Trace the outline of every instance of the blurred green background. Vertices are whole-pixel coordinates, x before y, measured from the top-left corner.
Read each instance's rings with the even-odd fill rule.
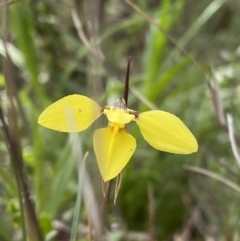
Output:
[[[233,116],[237,144],[240,140],[240,81],[240,39],[239,35],[240,23],[240,2],[227,0],[161,0],[135,0],[134,4],[150,17],[150,21],[131,7],[126,1],[107,0],[57,1],[38,0],[30,1],[10,1],[7,10],[1,0],[1,21],[3,28],[0,41],[0,51],[2,58],[0,80],[0,100],[7,122],[14,118],[18,125],[15,138],[19,139],[24,162],[24,175],[30,191],[30,198],[34,205],[42,237],[31,238],[27,232],[30,241],[41,240],[65,241],[70,240],[99,240],[98,231],[105,234],[103,240],[136,240],[211,241],[240,240],[240,169],[232,151],[228,133],[227,112]],[[129,108],[141,111],[157,108],[178,115],[194,134],[200,146],[197,153],[186,156],[170,154],[157,151],[147,144],[134,124],[128,125],[128,131],[137,139],[137,148],[131,160],[123,172],[122,184],[116,205],[113,204],[115,180],[113,181],[110,196],[107,204],[103,198],[101,180],[93,150],[92,137],[95,129],[106,125],[107,121],[103,117],[97,121],[95,125],[77,136],[72,136],[43,128],[37,124],[38,115],[50,104],[60,98],[73,93],[86,95],[103,105],[111,105],[122,94],[128,56],[132,56],[129,101]],[[24,240],[23,215],[19,201],[19,188],[16,182],[16,172],[10,157],[2,125],[0,124],[0,227],[0,241],[13,241]],[[6,81],[12,82],[16,89],[14,100],[18,115],[8,115],[9,101]],[[196,60],[201,70],[164,34],[156,28],[151,21],[158,23],[183,48]],[[4,39],[7,39],[7,47],[12,63],[4,64],[6,51]],[[6,76],[6,69],[12,66],[11,79]],[[85,162],[81,162],[83,156],[88,150],[89,154]],[[95,234],[95,239],[90,236]]]

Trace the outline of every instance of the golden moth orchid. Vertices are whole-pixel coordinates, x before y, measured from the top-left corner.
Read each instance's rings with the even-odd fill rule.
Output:
[[[126,131],[126,124],[132,121],[136,122],[145,140],[153,147],[158,150],[178,154],[189,154],[197,151],[198,147],[197,141],[190,131],[179,118],[174,115],[164,111],[154,110],[141,113],[127,108],[128,92],[129,81],[130,63],[131,58],[129,57],[125,82],[124,97],[117,100],[113,106],[108,106],[102,107],[93,100],[85,96],[75,94],[67,96],[53,103],[42,112],[37,122],[44,127],[62,132],[79,132],[86,129],[102,114],[106,116],[109,122],[107,127],[96,130],[93,137],[93,145],[97,161],[100,171],[102,177],[105,182],[112,179],[120,174],[123,169],[129,161],[136,148],[136,139]],[[119,187],[117,187],[115,195],[115,203]],[[121,177],[119,180],[118,186],[120,187]]]
[[[73,94],[65,97],[52,104],[43,111],[39,117],[38,123],[44,127],[62,132],[79,132],[86,129],[102,114],[106,116],[109,122],[107,127],[96,130],[93,137],[93,145],[97,161],[100,171],[102,177],[105,182],[117,176],[123,169],[129,161],[135,150],[136,146],[136,139],[126,131],[126,125],[132,121],[136,122],[145,140],[154,148],[161,151],[178,154],[189,154],[197,151],[198,147],[197,141],[190,131],[179,118],[174,115],[164,111],[156,110],[148,111],[141,113],[127,108],[126,103],[124,98],[119,98],[113,106],[108,106],[102,107],[92,99],[82,95]]]

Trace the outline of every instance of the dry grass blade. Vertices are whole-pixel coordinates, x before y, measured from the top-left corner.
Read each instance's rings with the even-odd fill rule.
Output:
[[[87,172],[86,171],[83,183],[83,195],[86,207],[87,207],[89,218],[91,220],[91,224],[94,232],[94,240],[99,241],[100,241],[102,236],[103,230],[103,224],[101,221],[99,206],[99,203],[97,203],[97,200],[95,196],[94,189],[92,185],[91,180]]]
[[[134,87],[131,87],[129,88],[132,93],[143,103],[149,108],[153,110],[155,110],[159,108],[149,100]]]
[[[93,53],[93,50],[83,30],[81,22],[79,17],[78,16],[76,9],[77,8],[71,7],[71,14],[73,21],[74,24],[77,31],[79,37],[82,41],[88,50],[92,53]]]
[[[220,91],[220,87],[216,76],[212,67],[213,78],[213,82],[214,86],[212,87],[208,82],[209,89],[211,93],[212,100],[215,111],[216,114],[219,121],[221,125],[225,126],[226,125],[226,121],[225,118],[223,105]]]
[[[77,31],[79,37],[88,50],[98,59],[99,59],[102,61],[104,60],[104,56],[101,51],[99,47],[100,46],[92,46],[92,45],[85,34],[83,29],[81,20],[78,14],[76,9],[76,5],[74,1],[75,0],[73,0],[70,8],[72,19],[75,27]]]
[[[238,148],[236,143],[234,131],[233,118],[230,114],[227,114],[228,129],[229,133],[229,137],[232,149],[232,151],[236,160],[237,163],[240,168],[240,156],[238,152]]]
[[[9,0],[8,2],[7,0],[5,4],[5,2],[1,3],[0,2],[0,7],[2,7],[6,4],[9,6],[22,0]]]
[[[122,179],[122,173],[120,173],[117,177],[115,189],[114,198],[114,205],[116,205],[117,198],[120,190]]]
[[[210,81],[208,81],[208,86],[210,93],[212,102],[217,119],[225,131],[229,131],[229,123],[226,122],[225,118],[225,114],[223,106],[223,102],[221,97],[220,88],[218,81],[216,78],[213,71],[213,86],[212,86]],[[234,133],[233,132],[235,142],[238,144],[240,143],[240,138]]]
[[[183,168],[189,171],[195,172],[209,177],[213,179],[217,180],[225,184],[226,185],[239,193],[240,193],[240,186],[239,186],[233,182],[226,178],[218,174],[213,172],[200,167],[189,165],[184,165],[184,167]]]

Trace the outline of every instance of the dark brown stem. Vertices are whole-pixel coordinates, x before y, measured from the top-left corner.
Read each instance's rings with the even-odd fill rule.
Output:
[[[129,84],[129,78],[130,70],[131,56],[129,56],[128,61],[126,76],[125,81],[124,89],[124,93],[123,98],[125,99],[126,105],[128,104],[128,100]]]
[[[101,212],[102,225],[103,224],[107,225],[106,216],[107,206],[109,201],[111,188],[112,184],[112,180],[109,181],[105,183],[104,184],[103,189],[104,187],[104,197],[102,201]]]
[[[3,131],[5,135],[6,143],[8,149],[10,154],[16,176],[19,192],[20,198],[24,200],[20,200],[20,205],[23,205],[25,212],[27,224],[28,237],[32,240],[41,241],[43,240],[42,235],[40,229],[38,225],[38,221],[36,215],[33,205],[30,199],[30,195],[26,181],[23,164],[24,163],[22,157],[21,151],[19,147],[19,143],[17,139],[16,140],[16,135],[12,136],[11,132],[8,127],[5,121],[1,104],[0,107],[0,119],[3,127]],[[24,230],[25,228],[25,222],[24,225]]]
[[[27,183],[27,178],[24,169],[24,163],[23,159],[18,127],[18,113],[14,103],[17,98],[17,93],[15,84],[14,73],[12,62],[10,58],[7,46],[7,36],[9,36],[9,16],[6,1],[3,7],[2,22],[2,27],[3,45],[6,55],[2,62],[3,68],[4,77],[6,86],[6,90],[9,102],[9,108],[6,108],[6,115],[3,109],[1,102],[0,103],[0,119],[2,126],[2,130],[4,134],[5,138],[6,146],[7,146],[13,167],[18,188],[19,196],[19,200],[21,212],[23,235],[23,240],[27,240],[26,235],[26,229],[27,231],[27,235],[29,240],[39,241],[43,241],[43,237],[39,226],[37,217],[35,211],[34,206],[30,198],[30,194],[29,189]],[[5,114],[8,118],[8,123],[5,122]],[[25,225],[25,219],[26,221],[26,228]]]

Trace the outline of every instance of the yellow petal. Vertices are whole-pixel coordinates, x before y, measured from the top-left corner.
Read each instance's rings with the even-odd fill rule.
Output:
[[[112,122],[120,124],[124,124],[124,125],[128,123],[134,119],[135,117],[134,115],[130,114],[124,110],[120,109],[109,109],[111,110],[106,109],[105,108],[104,113],[107,117],[110,122]]]
[[[189,154],[197,151],[198,147],[197,141],[193,135],[190,131],[179,118],[174,115],[167,112],[161,111],[150,111],[141,113],[136,120],[137,123],[144,138],[150,145],[159,150],[172,153],[181,154]]]
[[[103,128],[95,131],[93,140],[94,148],[98,164],[102,177],[105,182],[117,176],[127,164],[136,148],[136,142],[134,137],[133,137],[125,131],[125,128],[118,128],[118,124],[113,127],[109,126],[107,128]]]
[[[48,107],[43,111],[39,117],[38,122],[41,125],[47,128],[63,132],[77,132],[82,131],[89,127],[101,114],[101,108],[96,102],[89,98],[85,96],[74,94],[76,95],[70,95],[63,98],[55,102]]]

